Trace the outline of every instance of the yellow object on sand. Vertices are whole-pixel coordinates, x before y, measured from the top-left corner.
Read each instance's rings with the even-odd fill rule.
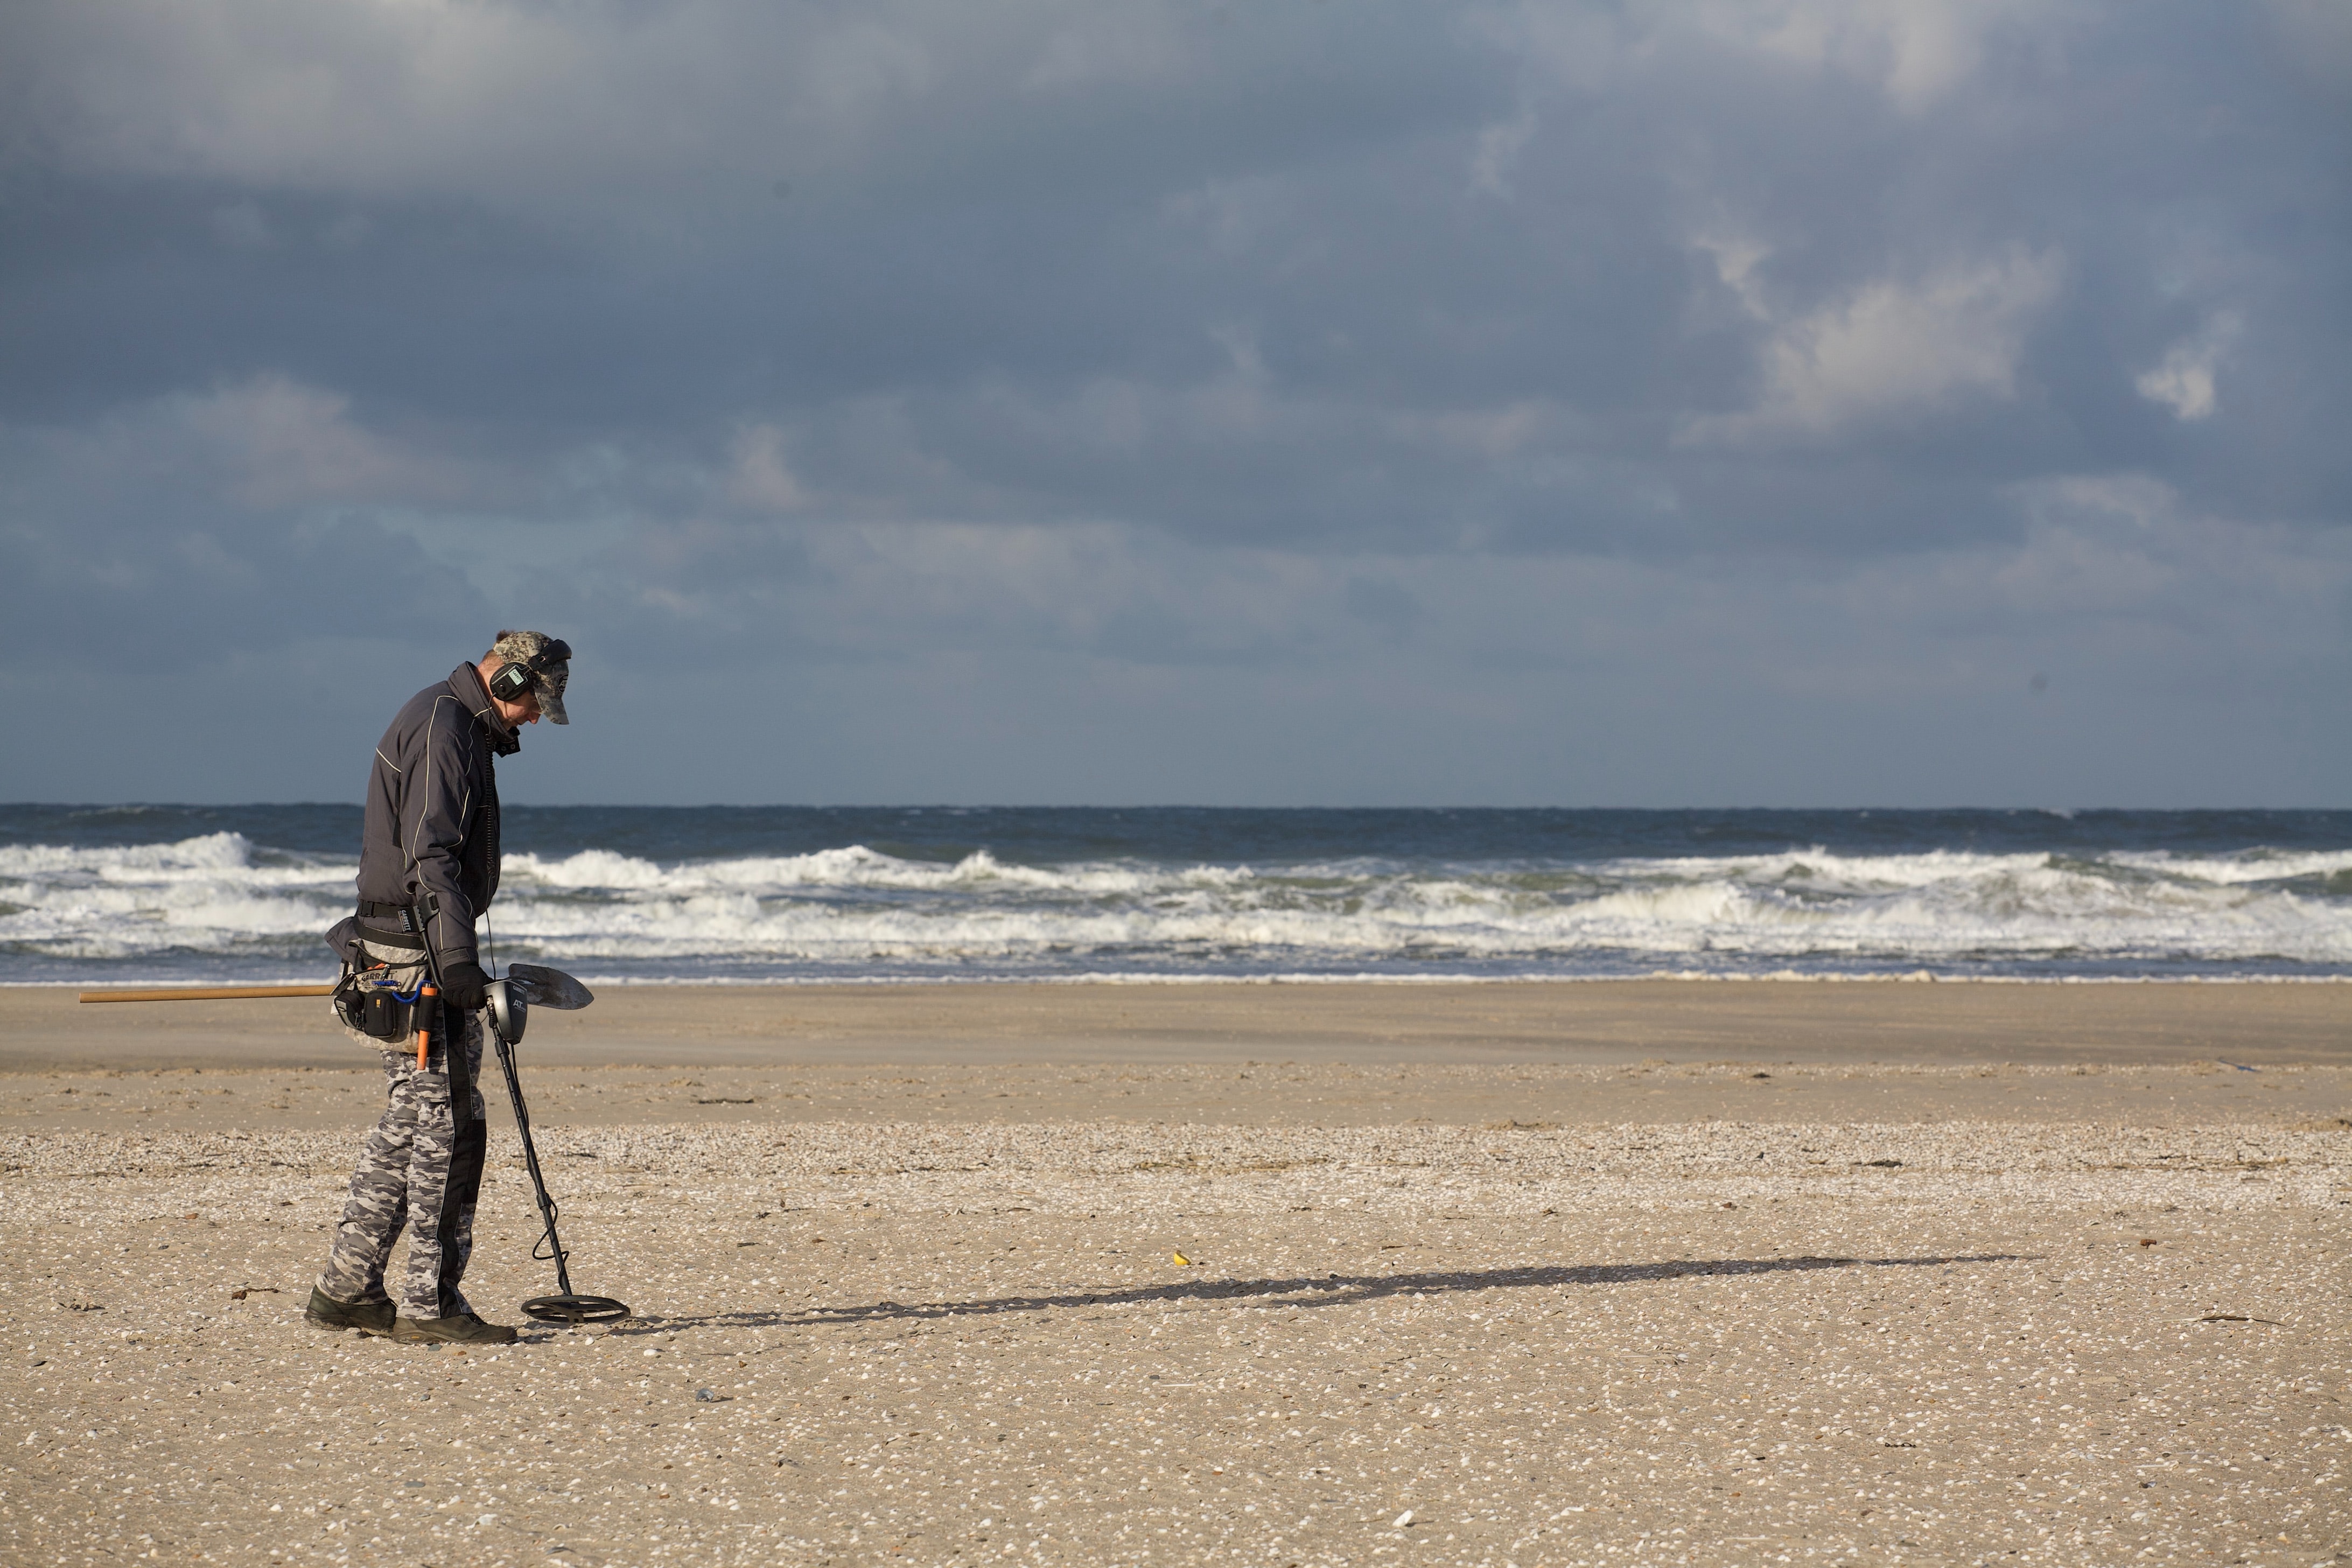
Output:
[[[1171,1253],[1174,1262],[1179,1266],[1191,1266],[1192,1262],[1179,1251]]]

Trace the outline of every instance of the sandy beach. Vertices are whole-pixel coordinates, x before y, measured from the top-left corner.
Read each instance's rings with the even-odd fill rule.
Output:
[[[614,988],[585,1014],[536,1017],[522,1056],[578,1285],[627,1299],[638,1315],[605,1331],[533,1331],[503,1352],[429,1352],[306,1330],[298,1318],[381,1079],[305,1002],[83,1007],[52,988],[0,989],[0,1256],[7,1258],[0,1555],[25,1562],[1344,1563],[2328,1562],[2352,1550],[2346,1243],[2352,1180],[2352,988],[2334,986],[1652,983],[1594,984]],[[493,1154],[468,1290],[495,1320],[550,1286],[502,1098],[493,1094]]]

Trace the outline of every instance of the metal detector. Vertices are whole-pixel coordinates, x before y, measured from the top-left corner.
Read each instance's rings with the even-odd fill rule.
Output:
[[[526,1300],[520,1309],[535,1321],[573,1325],[616,1321],[632,1315],[630,1307],[614,1298],[575,1294],[569,1280],[566,1252],[557,1235],[558,1206],[547,1190],[534,1144],[512,1047],[522,1039],[530,1007],[576,1011],[593,1003],[593,993],[563,972],[538,965],[513,963],[506,977],[489,980],[486,994],[489,1030],[509,1089],[515,1119],[543,1224],[543,1234],[532,1251],[532,1259],[554,1263],[560,1293]],[[140,1002],[333,995],[336,985],[301,985],[91,991],[79,994],[81,1003]],[[443,1028],[446,1021],[437,1005],[425,1009],[418,1041],[420,1068],[424,1066],[425,1033]],[[440,989],[440,967],[428,942],[424,952],[434,1000],[437,1004]],[[427,923],[437,911],[437,903],[427,894],[421,910]]]
[[[522,1039],[531,1006],[570,1011],[587,1006],[594,998],[585,986],[562,972],[536,965],[514,963],[506,977],[490,981],[486,994],[493,1042],[509,1089],[515,1121],[544,1228],[531,1258],[553,1263],[560,1293],[524,1300],[520,1310],[535,1321],[572,1325],[617,1321],[631,1316],[631,1308],[614,1298],[574,1293],[568,1273],[568,1252],[561,1244],[557,1228],[559,1208],[547,1189],[536,1151],[513,1048]]]

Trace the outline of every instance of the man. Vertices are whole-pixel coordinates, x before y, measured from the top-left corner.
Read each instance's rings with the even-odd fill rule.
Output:
[[[483,1102],[478,1089],[488,976],[478,962],[474,923],[495,894],[500,871],[499,809],[493,758],[520,751],[519,729],[543,717],[562,726],[571,647],[536,631],[501,631],[488,653],[410,700],[378,743],[366,799],[352,963],[383,1000],[413,996],[437,972],[442,1016],[420,1064],[413,1033],[384,1045],[389,1100],[362,1154],[327,1264],[311,1294],[304,1319],[325,1331],[353,1329],[405,1342],[511,1343],[517,1331],[477,1316],[461,1291],[487,1142]],[[410,1232],[409,1254],[396,1298],[386,1290],[385,1261],[404,1225]]]

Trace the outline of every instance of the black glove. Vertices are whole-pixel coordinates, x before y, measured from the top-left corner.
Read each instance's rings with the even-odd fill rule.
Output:
[[[489,977],[478,963],[460,959],[442,965],[441,990],[445,1004],[463,1011],[472,1011],[484,1005]]]

